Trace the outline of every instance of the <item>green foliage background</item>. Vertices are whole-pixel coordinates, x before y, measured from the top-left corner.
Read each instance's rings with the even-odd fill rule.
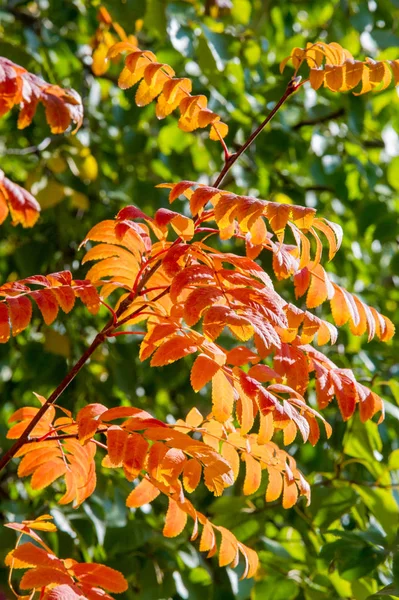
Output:
[[[165,501],[157,499],[150,510],[129,511],[124,505],[130,484],[116,472],[100,471],[96,493],[78,510],[55,505],[61,486],[38,493],[16,477],[16,461],[0,479],[0,520],[20,520],[51,511],[60,533],[48,535],[51,546],[62,556],[104,562],[123,571],[131,584],[125,599],[312,600],[351,598],[358,600],[399,597],[398,495],[399,483],[399,425],[398,338],[387,344],[356,338],[344,326],[337,344],[326,352],[339,366],[353,368],[357,377],[383,396],[388,416],[382,425],[360,423],[356,417],[344,425],[335,405],[324,413],[335,430],[331,441],[317,446],[294,444],[290,449],[312,485],[312,503],[285,512],[277,502],[265,506],[263,490],[249,498],[241,495],[241,483],[217,500],[202,489],[195,493],[195,505],[259,552],[262,567],[256,580],[238,582],[239,570],[219,569],[215,559],[206,559],[189,540],[189,531],[172,540],[161,537]],[[78,243],[94,223],[113,216],[122,206],[133,203],[150,214],[167,203],[166,191],[153,188],[160,182],[188,179],[212,182],[223,164],[219,143],[209,141],[206,132],[182,133],[174,116],[157,122],[153,104],[141,110],[134,105],[134,90],[123,92],[115,86],[120,66],[97,78],[92,75],[90,40],[95,31],[98,2],[79,0],[3,0],[0,4],[0,54],[55,83],[76,88],[86,104],[84,125],[77,135],[52,136],[41,112],[26,131],[16,130],[17,111],[0,120],[0,166],[11,179],[32,190],[44,208],[39,222],[31,231],[3,224],[0,239],[0,282],[66,269],[83,278]],[[329,268],[339,282],[397,322],[399,310],[399,102],[397,90],[359,97],[304,88],[291,99],[229,175],[223,187],[264,198],[314,206],[323,216],[344,226],[344,245]],[[290,73],[279,74],[278,64],[293,48],[318,39],[338,42],[358,57],[399,58],[399,0],[358,1],[186,0],[108,0],[103,3],[130,34],[135,32],[138,18],[144,20],[138,36],[140,47],[155,50],[160,61],[170,63],[178,75],[192,77],[195,91],[210,95],[210,105],[230,125],[228,144],[231,149],[243,142],[283,92]],[[62,397],[63,405],[76,411],[88,402],[142,406],[161,419],[172,420],[185,415],[194,404],[206,413],[210,398],[194,393],[189,384],[189,361],[154,370],[138,361],[136,340],[121,338],[99,350]],[[0,445],[6,449],[7,418],[17,407],[33,404],[32,390],[48,396],[108,317],[105,312],[94,318],[79,306],[68,318],[63,314],[52,328],[44,326],[37,313],[30,330],[0,348]],[[14,544],[14,533],[6,529],[0,532],[0,561]],[[8,598],[6,569],[0,567],[0,597]],[[284,297],[292,299],[288,282],[276,285]],[[328,315],[327,306],[316,313]]]

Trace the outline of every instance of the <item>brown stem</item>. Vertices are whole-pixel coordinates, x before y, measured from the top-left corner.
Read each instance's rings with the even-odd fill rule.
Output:
[[[31,421],[19,438],[13,445],[0,459],[0,472],[15,455],[20,448],[28,441],[29,435],[51,405],[54,404],[59,397],[75,377],[80,370],[93,353],[98,346],[102,343],[106,336],[106,333],[109,327],[109,323],[103,328],[103,329],[95,338],[91,344],[72,368],[66,376],[45,402]],[[113,325],[111,320],[111,326]]]
[[[109,334],[121,324],[112,317],[99,333],[96,336],[93,341],[57,387],[42,406],[18,439],[13,445],[0,459],[0,472],[4,469],[9,462],[23,445],[29,440],[29,435],[51,405],[53,405],[75,377],[93,353],[103,342]],[[161,262],[159,260],[142,278],[134,294],[127,297],[121,304],[116,312],[116,316],[119,317],[136,297],[143,288]]]
[[[51,441],[55,441],[69,439],[78,439],[78,434],[76,433],[72,433],[70,434],[63,434],[51,436],[46,437],[45,440],[43,440],[40,438],[29,438],[31,439],[25,441],[25,444],[29,444],[42,441]],[[95,433],[94,435],[104,433],[105,433],[109,430],[106,428],[102,429],[98,429]],[[91,440],[94,441],[96,440]]]
[[[272,119],[284,103],[301,85],[300,78],[294,77],[289,83],[283,95],[271,111],[264,120],[254,131],[250,136],[238,150],[238,151],[232,154],[227,157],[223,168],[213,185],[214,188],[219,188],[224,178],[233,165],[238,159],[247,149],[253,142],[265,127]]]

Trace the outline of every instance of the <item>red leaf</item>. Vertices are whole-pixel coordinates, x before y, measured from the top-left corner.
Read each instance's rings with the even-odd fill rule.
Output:
[[[194,284],[199,285],[205,285],[214,282],[214,275],[212,269],[211,269],[205,265],[193,265],[186,268],[175,276],[172,283],[170,291],[170,295],[173,302],[176,302],[180,294],[184,288]]]
[[[9,313],[7,306],[2,302],[0,304],[0,343],[4,343],[7,342],[10,336],[10,332]]]
[[[348,420],[354,413],[358,397],[355,380],[352,372],[348,369],[333,369],[330,373],[331,378],[334,388],[340,411],[344,420]]]
[[[29,325],[32,315],[32,306],[29,300],[24,296],[17,297],[7,297],[7,303],[8,303],[13,336],[15,336],[22,331]]]

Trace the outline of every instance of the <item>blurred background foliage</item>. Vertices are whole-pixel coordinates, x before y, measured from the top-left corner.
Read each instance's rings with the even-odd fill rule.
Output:
[[[49,543],[63,557],[102,561],[123,571],[131,583],[125,599],[317,600],[347,598],[358,600],[399,597],[399,426],[398,337],[387,345],[353,337],[345,326],[340,332],[338,343],[326,352],[339,366],[353,368],[357,377],[384,397],[387,415],[383,425],[361,424],[356,417],[345,425],[334,405],[325,414],[335,430],[330,443],[314,447],[294,444],[289,448],[312,485],[312,503],[284,511],[277,502],[266,506],[262,492],[243,498],[240,483],[218,500],[202,489],[195,493],[195,505],[259,552],[262,565],[256,580],[239,582],[239,571],[218,569],[215,560],[203,557],[185,532],[174,540],[161,537],[165,501],[159,499],[147,510],[128,511],[124,504],[130,484],[116,472],[100,471],[96,493],[78,510],[55,505],[61,487],[38,493],[16,477],[16,461],[0,479],[0,520],[20,520],[51,511],[60,533],[49,535]],[[154,116],[154,104],[140,110],[134,103],[134,91],[123,92],[115,85],[121,67],[114,65],[102,76],[93,76],[90,42],[97,28],[96,14],[100,3],[93,0],[0,0],[0,54],[54,83],[74,88],[84,97],[85,123],[77,135],[52,135],[40,110],[28,130],[16,130],[16,110],[0,121],[0,158],[5,175],[33,192],[42,206],[42,217],[31,231],[4,223],[0,239],[0,282],[66,269],[83,278],[78,245],[93,224],[114,215],[124,205],[133,203],[150,214],[167,203],[166,191],[153,188],[160,182],[188,179],[211,183],[223,164],[220,145],[209,140],[206,132],[181,133],[174,115],[161,122]],[[339,282],[398,323],[399,307],[399,101],[396,89],[358,97],[305,87],[293,97],[228,176],[223,187],[264,198],[316,207],[321,215],[344,226],[344,245],[329,268]],[[194,91],[210,96],[210,107],[229,123],[228,146],[233,149],[243,142],[283,93],[291,72],[279,73],[279,63],[294,47],[318,40],[337,41],[357,57],[399,58],[399,0],[300,0],[281,2],[270,0],[108,0],[103,3],[129,34],[135,34],[141,48],[155,50],[160,61],[170,63],[178,75],[193,79]],[[154,370],[137,360],[138,341],[125,337],[100,349],[62,397],[62,405],[75,410],[90,402],[140,406],[167,422],[185,415],[194,404],[206,413],[210,397],[194,394],[189,384],[189,361]],[[105,321],[105,312],[94,318],[78,306],[70,316],[61,315],[53,327],[45,327],[37,314],[29,331],[0,348],[0,440],[4,451],[8,417],[17,407],[33,404],[32,390],[48,396]],[[1,530],[0,562],[14,543],[14,532]],[[0,597],[8,598],[6,569],[0,566]],[[287,300],[292,300],[292,286],[284,281],[276,287]],[[265,268],[270,270],[269,257],[262,257]],[[325,316],[329,311],[323,307],[316,312]],[[229,241],[222,248],[234,249]]]

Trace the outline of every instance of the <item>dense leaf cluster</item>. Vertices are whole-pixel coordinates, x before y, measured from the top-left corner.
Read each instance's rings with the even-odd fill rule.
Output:
[[[1,123],[4,140],[2,168],[11,180],[32,191],[42,207],[41,221],[28,233],[3,225],[0,264],[8,310],[15,294],[32,297],[50,323],[58,305],[45,305],[46,296],[57,299],[57,282],[26,280],[31,274],[70,271],[71,291],[87,274],[77,266],[77,246],[93,223],[107,219],[116,235],[127,237],[139,227],[144,250],[150,257],[146,226],[164,249],[168,230],[182,239],[163,261],[168,280],[152,282],[151,287],[167,286],[177,320],[180,301],[190,327],[212,337],[223,322],[213,307],[219,274],[235,308],[217,343],[226,346],[229,362],[242,388],[248,362],[256,374],[256,351],[231,345],[232,335],[248,336],[256,321],[244,324],[241,316],[246,276],[256,290],[256,274],[248,272],[249,263],[220,265],[211,235],[205,250],[193,236],[195,225],[205,230],[209,223],[195,223],[210,200],[225,254],[238,254],[279,278],[274,291],[288,302],[276,331],[287,336],[267,375],[272,380],[293,372],[286,366],[297,359],[304,368],[303,348],[287,352],[296,336],[335,341],[336,331],[324,309],[316,308],[329,297],[335,324],[350,323],[327,353],[323,368],[332,363],[343,384],[330,379],[325,387],[346,398],[354,385],[348,373],[353,368],[359,387],[352,399],[376,412],[381,395],[388,413],[378,432],[375,422],[360,423],[357,416],[344,425],[331,404],[325,416],[335,427],[327,447],[292,444],[290,458],[313,485],[312,505],[286,512],[277,505],[263,511],[265,499],[275,501],[259,472],[256,443],[250,448],[232,431],[216,431],[230,408],[220,404],[220,388],[228,399],[229,375],[203,349],[193,365],[189,357],[175,364],[157,341],[183,335],[163,322],[148,327],[140,358],[153,354],[153,365],[171,364],[162,371],[138,363],[137,335],[125,335],[97,350],[84,375],[72,384],[62,403],[77,420],[59,425],[79,428],[83,439],[94,432],[93,418],[80,411],[89,401],[147,411],[183,435],[196,429],[211,448],[213,436],[220,436],[215,448],[234,466],[238,484],[215,502],[207,489],[193,492],[194,507],[211,518],[223,547],[221,564],[235,563],[238,548],[226,532],[258,551],[261,565],[256,579],[239,585],[232,570],[228,575],[214,569],[214,559],[204,560],[183,534],[167,542],[153,532],[162,529],[162,515],[167,511],[166,535],[185,523],[181,506],[172,499],[126,513],[124,502],[132,487],[126,483],[135,471],[125,450],[128,438],[140,435],[143,445],[166,444],[128,426],[95,423],[95,427],[108,427],[125,441],[108,451],[111,462],[97,467],[97,490],[77,512],[55,508],[51,491],[45,497],[36,484],[16,484],[12,469],[3,478],[0,505],[8,521],[26,519],[26,498],[32,501],[32,520],[43,511],[43,497],[60,530],[51,538],[52,554],[107,563],[130,576],[129,598],[199,597],[275,598],[369,598],[383,587],[395,597],[397,506],[397,422],[396,341],[361,348],[358,333],[389,339],[393,327],[368,306],[392,317],[397,309],[397,180],[397,95],[389,88],[374,97],[356,98],[327,92],[316,97],[306,84],[229,175],[224,184],[232,212],[227,214],[211,185],[221,165],[218,144],[180,131],[173,116],[158,126],[150,109],[139,112],[130,95],[116,88],[120,65],[98,70],[100,62],[121,32],[104,19],[98,32],[96,8],[50,2],[47,8],[21,4],[0,15],[6,27],[0,53],[55,84],[78,89],[86,106],[86,118],[78,136],[50,138],[41,112],[25,134],[16,134],[16,117],[11,111]],[[326,65],[318,81],[334,91],[343,88],[348,56],[371,56],[381,66],[397,60],[395,29],[396,10],[382,2],[375,7],[328,4],[321,10],[308,3],[265,6],[255,1],[190,3],[149,1],[125,4],[115,16],[125,26],[128,10],[134,47],[156,50],[159,62],[192,79],[195,95],[210,95],[211,111],[229,122],[228,146],[236,149],[283,90],[278,65],[290,49],[327,38],[339,40],[348,53],[330,62],[324,42]],[[35,312],[29,332],[12,341],[11,359],[2,347],[3,431],[9,415],[30,405],[32,388],[47,397],[65,374],[67,363],[79,357],[99,323],[76,308],[74,319],[59,317],[54,329],[44,327]],[[120,243],[110,256],[101,256],[101,236],[86,256],[98,261],[89,272],[91,283],[101,278],[102,295],[134,284],[138,271],[136,236],[129,259]],[[193,218],[159,207],[166,199],[152,187],[164,181],[187,181]],[[344,229],[343,245],[327,275],[320,262],[319,231],[328,238],[331,259],[342,239],[331,221],[339,222]],[[183,281],[179,273],[187,259],[196,262],[202,251],[213,274]],[[386,69],[369,60],[362,67],[362,75],[377,90],[389,83]],[[200,469],[186,456],[182,462],[182,486],[191,494]],[[210,420],[208,395],[195,396],[188,382],[191,367],[191,387],[201,391],[211,372],[215,421]],[[185,297],[209,291],[210,302],[198,312],[196,300],[188,311]],[[148,216],[143,223],[125,207],[114,222],[114,213],[133,201]],[[97,52],[97,80],[90,73],[89,39]],[[314,219],[311,243],[307,242],[308,224],[300,223],[315,212],[329,220]],[[275,441],[293,442],[295,431],[283,426]],[[179,346],[183,356],[200,347],[199,337]],[[214,543],[209,526],[199,550],[212,550]],[[288,385],[303,393],[305,371]],[[20,476],[38,472],[24,456]],[[294,293],[283,281],[299,268]],[[196,404],[203,414],[190,413],[185,422],[175,421]],[[77,460],[68,438],[63,441],[68,459]],[[320,389],[310,388],[307,399],[312,407]],[[162,473],[154,476],[159,486],[171,484]],[[238,471],[235,454],[246,464],[245,474]],[[63,454],[56,448],[53,458],[58,465]],[[302,436],[307,425],[297,419]],[[4,536],[11,550],[15,538]],[[247,302],[262,304],[255,294]],[[306,293],[306,303],[294,308]],[[284,506],[293,504],[285,494]],[[132,498],[132,508],[142,503]],[[117,268],[118,278],[108,277]]]

